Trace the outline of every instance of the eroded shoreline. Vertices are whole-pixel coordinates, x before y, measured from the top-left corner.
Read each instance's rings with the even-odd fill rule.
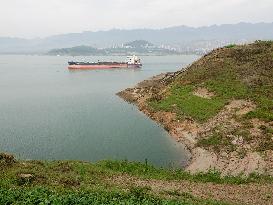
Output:
[[[229,121],[233,121],[234,115],[241,115],[252,110],[256,107],[252,102],[244,100],[235,100],[231,101],[214,117],[206,123],[199,123],[190,118],[186,118],[182,120],[177,119],[176,114],[174,113],[163,111],[155,111],[150,108],[148,104],[149,99],[155,99],[160,98],[166,92],[167,86],[173,82],[176,76],[181,74],[184,70],[176,72],[161,74],[141,82],[132,88],[128,88],[116,94],[126,101],[135,104],[142,112],[161,125],[167,130],[171,137],[188,148],[191,154],[191,158],[185,170],[192,173],[205,172],[212,170],[220,171],[224,175],[239,175],[241,174],[248,175],[252,173],[273,175],[271,164],[263,158],[256,152],[252,152],[246,153],[244,157],[240,157],[237,152],[225,153],[226,152],[216,153],[205,149],[197,145],[199,135],[208,132],[220,124],[228,125]],[[240,138],[239,140],[233,143],[240,143]],[[205,97],[210,96],[205,93]],[[253,124],[258,123],[254,121]]]
[[[173,72],[160,74],[139,83],[133,88],[128,88],[122,91],[117,93],[117,95],[129,103],[136,105],[138,109],[150,118],[161,125],[170,135],[176,142],[180,143],[185,146],[189,151],[191,155],[185,168],[189,167],[189,165],[193,161],[195,156],[193,155],[194,151],[194,146],[195,142],[189,131],[193,131],[197,126],[189,119],[184,123],[189,127],[185,127],[182,129],[188,131],[188,135],[185,135],[181,138],[177,132],[180,130],[181,124],[179,121],[174,120],[175,116],[173,113],[167,112],[154,112],[149,109],[146,101],[154,97],[160,96],[165,90],[164,90],[167,84],[172,82],[176,75],[177,76],[184,71],[179,71],[177,72]],[[156,96],[153,94],[155,93],[159,94]]]

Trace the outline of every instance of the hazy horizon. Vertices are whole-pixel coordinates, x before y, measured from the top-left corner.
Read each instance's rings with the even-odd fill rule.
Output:
[[[86,32],[106,32],[116,30],[122,30],[126,31],[135,30],[149,29],[156,30],[160,30],[164,29],[180,27],[197,28],[202,28],[216,26],[232,25],[243,24],[265,24],[272,23],[273,25],[273,21],[269,21],[271,22],[245,22],[229,23],[217,24],[213,24],[201,26],[180,25],[169,26],[165,27],[151,28],[146,27],[134,28],[113,28],[97,30],[87,30],[71,32],[61,33],[57,33],[46,36],[31,37],[17,36],[0,36],[0,38],[6,37],[9,38],[16,38],[27,39],[31,40],[32,39],[41,39],[54,36],[70,34],[78,34]]]
[[[123,31],[129,30],[127,31],[133,30],[150,29],[155,30],[159,30],[178,27],[183,27],[183,26],[191,28],[202,28],[216,26],[230,25],[245,24],[265,24],[272,23],[273,25],[273,21],[269,21],[271,22],[243,22],[231,23],[217,24],[213,24],[202,26],[196,26],[182,25],[166,26],[168,27],[152,28],[145,27],[139,28],[113,28],[97,30],[93,30],[79,31],[63,33],[57,33],[46,36],[31,37],[17,36],[1,36],[0,34],[0,38],[15,38],[30,39],[28,40],[35,39],[41,39],[54,36],[70,34],[78,34],[86,32],[104,32],[116,30],[125,30]]]
[[[183,25],[193,27],[200,27],[213,25],[232,24],[236,24],[241,22],[252,23],[258,23],[262,22],[269,23],[273,22],[273,2],[269,0],[252,1],[246,0],[197,0],[193,2],[189,0],[173,0],[169,1],[163,0],[155,0],[147,1],[141,0],[133,2],[126,0],[103,0],[97,1],[91,0],[80,0],[76,1],[70,0],[11,0],[3,3],[0,9],[0,22],[1,24],[0,37],[39,38],[55,35],[69,33],[80,33],[84,31],[95,31],[117,29],[137,29],[146,28],[159,29],[163,28]]]

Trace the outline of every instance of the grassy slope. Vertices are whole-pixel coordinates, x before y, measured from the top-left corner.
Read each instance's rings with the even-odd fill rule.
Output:
[[[252,99],[259,107],[253,112],[249,114],[249,117],[256,117],[268,121],[273,121],[273,114],[272,110],[273,104],[273,42],[257,42],[257,43],[244,46],[240,46],[228,47],[213,51],[213,52],[203,58],[199,61],[188,68],[187,71],[178,76],[171,88],[171,94],[159,102],[152,102],[155,107],[168,110],[174,110],[170,105],[175,104],[179,105],[179,110],[185,114],[191,116],[195,119],[200,121],[204,121],[216,114],[219,108],[223,107],[226,102],[231,99]],[[200,99],[190,94],[193,88],[200,86],[208,88],[211,91],[216,93],[216,97],[210,100],[204,99]],[[210,107],[210,105],[213,105],[214,109],[209,110],[210,113],[204,116],[202,109],[206,109]]]
[[[140,186],[116,183],[113,179],[121,175],[124,177],[131,176],[143,179],[152,179],[168,181],[179,180],[187,180],[200,183],[211,182],[218,184],[238,184],[259,183],[264,184],[273,183],[273,179],[269,177],[253,175],[247,178],[237,177],[229,177],[221,178],[219,173],[213,172],[203,174],[191,175],[180,170],[174,170],[158,169],[146,164],[132,162],[104,161],[94,164],[81,162],[63,161],[49,162],[33,161],[5,163],[2,159],[0,166],[1,175],[0,182],[0,204],[81,204],[177,204],[227,204],[209,199],[203,199],[196,197],[187,192],[179,192],[172,190],[159,193],[154,193],[149,186],[140,187]],[[22,174],[31,174],[33,177],[27,179],[19,177]]]
[[[249,132],[251,125],[250,119],[257,118],[266,123],[273,122],[273,42],[270,41],[266,42],[259,41],[249,45],[238,46],[234,45],[215,50],[190,66],[185,72],[176,77],[175,81],[170,85],[168,90],[165,95],[161,96],[160,100],[152,99],[149,104],[152,109],[156,111],[161,110],[175,112],[179,118],[189,117],[202,124],[210,119],[214,116],[230,101],[236,99],[243,99],[251,101],[257,105],[256,109],[250,112],[239,119],[236,120],[244,125],[238,130],[229,130],[233,133],[223,133],[221,129],[215,130],[218,136],[212,134],[207,141],[202,140],[199,144],[200,145],[217,147],[220,143],[228,145],[230,150],[233,150],[230,143],[224,136],[230,134],[237,134],[241,131],[243,137],[250,141],[252,140]],[[256,147],[255,149],[259,151],[273,150],[272,131],[272,127],[266,126],[261,128],[264,133],[263,138]],[[210,99],[206,99],[193,95],[193,91],[202,86],[216,95]]]

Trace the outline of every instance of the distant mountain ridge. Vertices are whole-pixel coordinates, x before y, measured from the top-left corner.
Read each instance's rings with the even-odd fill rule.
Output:
[[[172,27],[161,29],[138,29],[128,30],[114,29],[106,31],[96,31],[98,32],[87,31],[80,33],[73,33],[51,36],[46,38],[26,39],[18,38],[0,37],[0,53],[45,53],[51,49],[72,47],[81,45],[85,45],[100,48],[104,48],[123,43],[139,39],[143,39],[157,45],[164,44],[174,45],[179,44],[186,44],[198,41],[211,41],[215,40],[224,41],[232,41],[230,42],[241,40],[250,41],[259,39],[262,40],[273,40],[273,23],[237,23],[239,24],[234,24],[212,25],[212,26],[193,28],[195,27],[182,26]]]
[[[162,48],[158,47],[147,41],[143,40],[136,40],[134,41],[123,44],[119,47],[110,48],[106,48],[100,49],[89,46],[84,45],[67,48],[52,49],[48,52],[45,54],[50,55],[81,56],[86,56],[107,55],[117,55],[121,56],[128,55],[177,55],[182,54],[178,52],[170,49]]]

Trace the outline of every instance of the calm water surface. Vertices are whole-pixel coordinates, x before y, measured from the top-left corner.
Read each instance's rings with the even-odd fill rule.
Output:
[[[0,151],[15,153],[21,159],[50,159],[82,160],[95,161],[105,159],[123,159],[143,161],[147,158],[149,162],[157,166],[181,166],[187,160],[188,152],[168,136],[167,132],[139,111],[136,107],[125,102],[114,94],[119,91],[132,86],[141,81],[159,73],[177,70],[194,61],[199,56],[186,56],[141,57],[144,65],[142,69],[70,71],[66,68],[66,64],[70,57],[31,56],[0,56]],[[91,61],[102,60],[123,60],[124,57],[78,57],[72,60],[87,60]]]

